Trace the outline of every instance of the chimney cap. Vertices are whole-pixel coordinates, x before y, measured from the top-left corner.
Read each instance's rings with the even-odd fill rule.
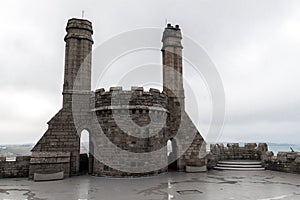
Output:
[[[69,18],[66,29],[68,31],[70,29],[84,29],[90,31],[92,34],[93,32],[92,23],[89,21],[85,19],[71,18],[70,20]]]

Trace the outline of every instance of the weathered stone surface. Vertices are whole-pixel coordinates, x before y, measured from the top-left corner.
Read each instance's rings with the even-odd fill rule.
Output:
[[[4,157],[0,157],[0,178],[5,178],[24,177],[28,177],[29,173],[29,168],[30,156],[18,156],[15,161],[6,161],[6,158]]]
[[[217,165],[218,161],[229,160],[237,160],[244,159],[257,160],[261,160],[263,165],[266,169],[271,170],[286,172],[295,173],[300,173],[300,153],[294,152],[279,152],[276,157],[272,151],[268,151],[268,147],[266,143],[261,143],[257,146],[255,143],[246,144],[242,148],[235,144],[231,144],[227,145],[227,148],[224,148],[223,144],[211,144],[210,148],[210,152],[207,157],[208,161],[208,168],[211,169]]]
[[[261,160],[261,158],[265,153],[267,149],[264,145],[258,146],[254,143],[248,143],[243,146],[245,147],[240,147],[238,143],[229,143],[225,148],[223,144],[211,144],[210,149],[210,154],[214,155],[215,157],[218,161],[227,160],[241,160],[245,159],[252,160]]]
[[[46,181],[61,180],[64,178],[64,172],[58,172],[58,173],[42,174],[34,173],[34,177],[33,180],[36,181]]]
[[[273,156],[273,152],[271,152],[262,157],[262,161],[267,170],[272,170],[285,172],[294,173],[299,173],[300,175],[300,153],[294,152],[280,152],[276,155],[278,156]]]
[[[181,31],[178,26],[167,26],[164,32],[162,41],[163,45],[162,51],[163,57],[163,92],[152,88],[147,92],[141,87],[132,87],[130,91],[125,91],[120,87],[112,87],[107,91],[99,89],[94,92],[91,91],[91,54],[93,41],[92,37],[93,31],[91,22],[81,19],[70,19],[67,24],[65,40],[66,44],[65,55],[65,69],[63,91],[63,107],[48,123],[48,129],[33,149],[30,164],[30,177],[39,174],[55,173],[63,171],[65,176],[78,175],[80,170],[80,132],[85,129],[90,132],[90,154],[88,160],[81,157],[81,163],[88,163],[89,173],[98,176],[139,176],[155,174],[167,171],[168,162],[167,149],[167,140],[179,140],[174,147],[177,152],[172,154],[175,158],[179,158],[176,163],[176,169],[183,171],[187,165],[195,167],[207,167],[205,143],[201,135],[185,111],[184,106],[184,93],[182,71],[182,58]],[[124,150],[118,155],[123,159],[117,159],[108,145],[99,134],[104,134],[106,138],[118,148]],[[161,154],[150,154],[153,156],[140,158],[130,155],[125,152],[132,152],[138,154],[153,152],[160,150]],[[112,160],[117,169],[112,168],[105,163]],[[164,167],[153,170],[146,170],[159,164]],[[137,172],[142,168],[145,172]]]
[[[300,167],[299,163],[300,165],[300,156],[299,156],[295,159],[295,163],[299,165]]]
[[[260,151],[264,152],[268,151],[268,147],[267,143],[259,143],[258,148]]]
[[[197,167],[193,166],[186,166],[186,172],[194,173],[201,172],[206,172],[207,170],[207,169],[206,165],[204,165],[199,167],[195,166]]]
[[[71,175],[70,174],[71,152],[33,152],[30,161],[30,170],[29,177],[32,178],[34,177],[34,174],[51,174],[58,173],[63,171],[64,172],[64,176],[68,177]]]
[[[69,160],[70,169],[65,170],[65,176],[75,175],[79,174],[79,168],[80,160],[79,156],[80,146],[80,130],[86,128],[90,121],[89,102],[91,94],[91,54],[93,41],[92,38],[93,31],[91,22],[83,19],[69,19],[67,26],[67,34],[65,38],[66,45],[65,54],[65,69],[63,91],[63,107],[48,123],[48,129],[32,150],[34,157],[32,160],[34,166],[30,167],[30,173],[32,177],[34,173],[40,173],[47,163],[49,165],[45,171],[51,171],[51,162],[56,162],[55,159],[39,159],[40,165],[39,167],[35,162],[36,157],[35,152],[39,153],[44,152],[68,152],[70,155],[70,162]],[[79,128],[74,125],[74,115],[82,117],[82,123]],[[74,99],[82,104],[73,105]],[[56,171],[67,167],[65,166],[60,166]],[[63,158],[59,158],[60,161]]]

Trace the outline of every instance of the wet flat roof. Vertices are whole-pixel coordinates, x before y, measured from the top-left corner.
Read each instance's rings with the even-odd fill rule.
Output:
[[[300,199],[300,175],[269,171],[213,171],[205,173],[195,173],[173,172],[153,177],[141,178],[123,179],[94,177],[88,175],[69,178],[60,181],[44,182],[34,182],[27,179],[0,179],[0,199],[55,199],[59,200],[64,199],[74,199],[133,200],[196,200],[202,199],[207,200],[247,200],[296,200]]]

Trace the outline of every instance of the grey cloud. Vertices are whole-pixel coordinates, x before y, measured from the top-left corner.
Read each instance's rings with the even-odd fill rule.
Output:
[[[0,10],[0,23],[1,27],[0,38],[0,96],[0,111],[7,114],[1,116],[0,123],[2,130],[0,134],[0,143],[36,141],[43,133],[47,122],[57,111],[60,107],[63,75],[65,26],[68,18],[75,17],[81,17],[81,11],[85,9],[85,16],[93,22],[95,47],[117,34],[134,29],[148,27],[156,27],[163,28],[166,19],[172,23],[178,23],[182,28],[183,33],[191,37],[205,49],[215,64],[222,78],[226,94],[227,109],[226,120],[221,140],[235,140],[246,141],[253,140],[277,142],[283,140],[290,142],[300,143],[298,135],[300,130],[299,123],[300,97],[299,93],[300,81],[298,77],[300,70],[299,54],[300,50],[300,2],[292,0],[283,1],[275,0],[248,0],[244,1],[234,0],[190,0],[186,1],[172,0],[157,0],[147,1],[127,0],[97,1],[39,1],[35,0],[23,1],[17,1],[11,0],[2,2]],[[199,122],[198,127],[205,132],[208,128],[211,116],[210,99],[208,90],[202,82],[197,93],[197,102],[192,103],[187,95],[187,108],[195,121]],[[48,114],[40,114],[32,118],[17,118],[26,112],[15,109],[7,110],[7,101],[1,100],[3,96],[18,94],[21,89],[26,94],[38,95],[37,100],[40,104],[36,109],[48,108],[42,111]],[[134,55],[124,60],[124,65],[136,64]],[[160,61],[159,54],[154,54],[147,62],[155,59],[155,63]],[[200,113],[194,112],[197,103]],[[116,67],[122,67],[122,63],[116,63]],[[31,104],[34,113],[39,113]],[[30,93],[33,88],[37,92]],[[8,128],[12,124],[20,124]],[[188,79],[194,78],[188,74]],[[6,88],[12,88],[8,92]]]

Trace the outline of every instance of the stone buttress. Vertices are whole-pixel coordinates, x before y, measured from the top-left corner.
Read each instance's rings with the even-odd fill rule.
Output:
[[[65,47],[65,65],[63,91],[63,104],[62,108],[48,123],[48,129],[32,150],[32,156],[30,164],[30,177],[32,177],[34,173],[53,173],[61,171],[64,171],[65,176],[77,175],[79,172],[80,142],[79,129],[84,129],[88,126],[89,120],[89,100],[91,93],[91,54],[93,41],[92,37],[93,31],[91,22],[83,19],[69,19],[66,29],[67,33],[65,37],[66,46]],[[74,113],[83,118],[80,125],[75,126],[73,118]],[[72,105],[74,99],[80,99],[80,104],[76,102],[76,106]]]

